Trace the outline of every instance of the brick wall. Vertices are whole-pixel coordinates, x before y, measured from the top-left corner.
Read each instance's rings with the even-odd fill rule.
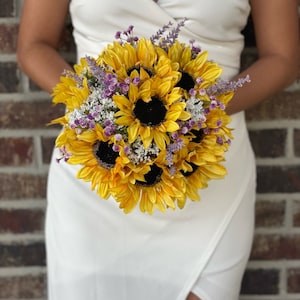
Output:
[[[20,0],[0,0],[0,215],[0,299],[45,299],[46,281],[44,239],[43,233],[45,206],[46,180],[49,160],[57,129],[44,127],[47,121],[63,113],[51,105],[49,96],[40,90],[17,69],[15,52],[20,6]],[[256,234],[250,261],[243,282],[241,300],[259,300],[268,299],[277,300],[300,299],[300,119],[300,84],[296,82],[288,89],[267,100],[247,113],[249,131],[257,159],[258,171],[258,180]],[[246,30],[247,44],[243,57],[244,66],[257,59],[251,26]],[[67,25],[61,52],[72,62],[74,59],[74,48],[70,34],[70,27]]]

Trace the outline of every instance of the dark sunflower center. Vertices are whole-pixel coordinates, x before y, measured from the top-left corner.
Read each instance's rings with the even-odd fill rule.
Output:
[[[103,168],[110,169],[114,167],[115,165],[116,160],[119,155],[119,153],[112,150],[113,145],[108,143],[108,142],[99,141],[95,144],[94,145],[94,154],[96,158],[100,164]]]
[[[187,172],[181,171],[181,172],[185,177],[189,177],[190,176],[197,170],[198,166],[193,163],[188,163],[191,165],[192,169],[192,171]]]
[[[192,128],[191,132],[194,136],[195,134],[195,137],[193,137],[192,142],[199,143],[201,142],[204,136],[204,133],[202,129],[197,130],[193,129]]]
[[[135,70],[139,72],[137,73],[140,73],[141,67],[139,66],[134,66],[130,68],[127,71],[128,76],[130,76],[130,74]],[[150,78],[153,74],[153,73],[150,69],[143,67],[142,67],[144,70],[149,76]]]
[[[164,121],[167,110],[163,103],[159,98],[153,97],[152,100],[147,103],[140,99],[136,102],[133,112],[135,117],[140,120],[141,124],[145,126],[150,126],[154,127],[158,125]]]
[[[154,185],[160,181],[163,170],[156,165],[152,165],[151,168],[151,169],[148,173],[144,175],[145,181],[136,181],[136,185],[137,184],[141,186],[149,187]]]
[[[189,73],[183,72],[181,78],[177,84],[175,85],[178,87],[180,87],[188,91],[193,88],[194,88],[195,84],[193,77],[188,74]]]

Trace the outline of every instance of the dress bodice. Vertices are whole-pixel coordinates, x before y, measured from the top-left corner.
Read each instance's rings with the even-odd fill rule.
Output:
[[[184,42],[194,39],[203,50],[208,50],[209,54],[209,58],[222,65],[224,69],[223,76],[228,77],[232,76],[238,71],[240,64],[240,56],[244,43],[243,37],[241,31],[246,24],[250,9],[248,0],[160,0],[156,1],[150,0],[76,0],[72,0],[70,9],[74,30],[74,36],[78,49],[78,56],[89,55],[97,55],[106,44],[112,42],[117,31],[127,29],[129,25],[133,25],[135,35],[149,37],[165,24],[170,21],[175,23],[186,17],[189,19],[180,34],[180,39]]]

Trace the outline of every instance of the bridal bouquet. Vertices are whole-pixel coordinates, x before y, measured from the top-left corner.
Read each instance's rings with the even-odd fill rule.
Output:
[[[60,149],[61,155],[58,160],[81,166],[76,177],[91,183],[91,189],[96,191],[99,196],[105,199],[111,196],[119,203],[119,207],[126,213],[132,211],[138,204],[141,211],[151,214],[157,209],[164,212],[168,209],[183,208],[187,199],[195,201],[200,199],[198,191],[207,187],[209,180],[223,178],[227,172],[222,162],[232,139],[231,129],[227,127],[231,120],[224,110],[232,97],[236,88],[250,80],[246,78],[234,82],[222,81],[220,77],[222,70],[216,63],[208,60],[208,53],[199,49],[192,40],[188,45],[177,40],[185,19],[175,27],[170,23],[163,27],[149,39],[134,37],[132,25],[126,31],[117,33],[114,42],[106,47],[97,58],[89,57],[82,58],[79,64],[74,66],[74,71],[66,71],[53,91],[53,103],[63,103],[66,107],[66,114],[50,123],[63,125],[63,129],[56,141],[56,146]]]

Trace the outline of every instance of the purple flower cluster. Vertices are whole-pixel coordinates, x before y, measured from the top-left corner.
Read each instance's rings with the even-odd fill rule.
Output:
[[[122,45],[124,42],[128,43],[133,44],[139,40],[139,38],[138,37],[133,35],[133,30],[134,26],[132,25],[130,25],[127,30],[121,31],[117,31],[115,35],[116,40]]]
[[[196,46],[195,41],[196,40],[192,39],[189,41],[192,54],[192,57],[195,58],[196,58],[197,55],[201,52],[201,48],[198,46]]]
[[[88,72],[91,74],[88,74],[88,83],[91,90],[96,89],[102,89],[102,95],[104,98],[108,98],[117,93],[124,94],[128,93],[130,82],[130,78],[127,78],[122,82],[119,81],[115,73],[107,73],[104,67],[96,63],[95,59],[86,55],[86,60],[88,63]],[[132,82],[137,85],[138,79],[134,78]]]
[[[117,75],[112,73],[108,73],[105,75],[104,82],[105,88],[103,92],[103,96],[104,98],[108,98],[117,93],[124,94],[125,94],[128,92],[130,83],[130,78],[126,78],[123,82],[119,82],[117,78]]]
[[[107,119],[104,123],[104,134],[108,137],[112,136],[116,131],[117,127],[116,126],[112,121],[108,120]]]
[[[60,146],[59,151],[61,156],[58,158],[56,158],[56,162],[58,162],[58,163],[63,160],[63,161],[67,162],[69,158],[70,158],[72,154],[71,153],[67,151],[65,146],[61,147]]]
[[[173,175],[175,174],[176,170],[174,166],[174,154],[184,147],[184,143],[177,133],[173,133],[172,136],[174,142],[167,145],[167,151],[166,158],[167,164],[169,168],[170,174]]]

